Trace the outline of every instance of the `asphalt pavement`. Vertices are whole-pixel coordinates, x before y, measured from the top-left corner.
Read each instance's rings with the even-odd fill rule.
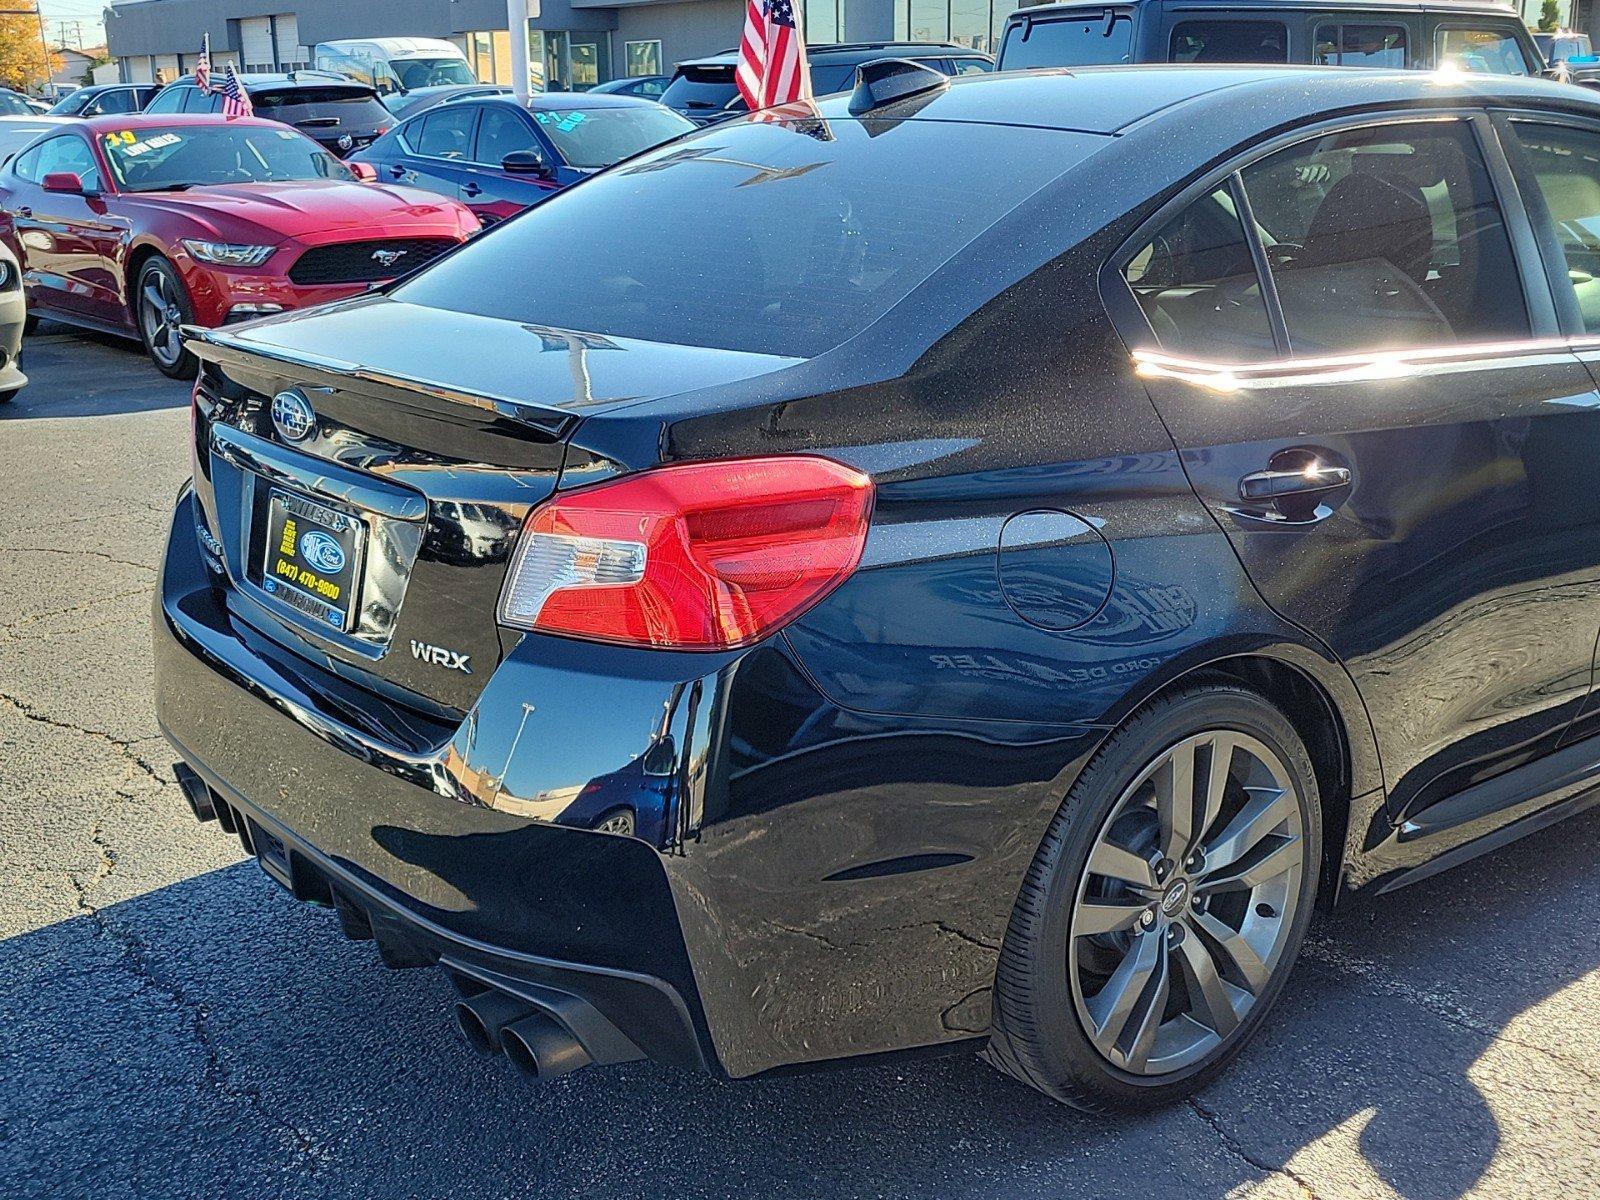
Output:
[[[330,914],[293,903],[214,825],[196,825],[177,792],[150,702],[149,605],[171,502],[187,474],[187,387],[161,378],[131,346],[47,327],[25,347],[31,386],[0,414],[0,1196],[24,1198],[340,1197],[984,1197],[1321,1198],[1588,1197],[1600,1194],[1600,905],[1594,870],[1600,815],[1574,821],[1396,895],[1318,920],[1304,959],[1267,1029],[1224,1079],[1191,1103],[1137,1119],[1090,1119],[1046,1101],[966,1055],[730,1083],[647,1064],[584,1071],[541,1087],[469,1052],[448,1015],[453,993],[438,971],[386,971],[370,944],[346,942]]]

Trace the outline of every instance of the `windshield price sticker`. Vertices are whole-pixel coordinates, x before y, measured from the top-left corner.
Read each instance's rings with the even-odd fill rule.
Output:
[[[158,149],[177,144],[182,140],[180,136],[172,133],[160,134],[143,141],[136,140],[131,132],[123,130],[120,135],[114,133],[106,136],[105,141],[108,149],[115,149],[120,153],[133,157]]]

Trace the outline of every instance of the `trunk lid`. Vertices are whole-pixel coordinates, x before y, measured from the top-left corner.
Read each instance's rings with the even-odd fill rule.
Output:
[[[393,700],[436,716],[463,713],[473,704],[503,653],[495,612],[506,571],[526,514],[555,490],[571,433],[584,416],[635,402],[730,382],[792,365],[795,359],[614,339],[408,305],[373,295],[325,310],[205,333],[196,348],[203,360],[195,428],[196,485],[208,527],[202,539],[224,570],[228,603],[237,617],[259,632]]]

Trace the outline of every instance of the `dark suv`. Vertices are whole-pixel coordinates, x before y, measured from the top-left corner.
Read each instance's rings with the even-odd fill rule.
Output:
[[[1547,67],[1524,22],[1509,8],[1479,0],[1435,4],[1420,0],[1379,0],[1341,8],[1312,0],[1132,0],[1122,3],[1060,3],[1021,8],[1007,19],[998,56],[998,70],[1127,63],[1289,63],[1310,65],[1426,69],[1451,67],[1465,72],[1537,76]]]
[[[252,103],[255,115],[297,128],[339,158],[366,147],[397,122],[373,87],[331,73],[315,71],[301,71],[284,74],[249,73],[238,76]],[[223,100],[218,92],[203,93],[189,75],[166,86],[145,108],[145,113],[221,113]]]
[[[764,112],[693,133],[594,176],[374,295],[198,336],[192,483],[176,501],[154,613],[156,708],[194,812],[236,833],[269,874],[401,966],[441,963],[457,982],[465,1036],[538,1076],[644,1056],[730,1074],[964,1041],[1049,1095],[1100,1110],[1170,1101],[1211,1079],[1261,1025],[1293,965],[1314,905],[1418,881],[1593,804],[1600,793],[1600,387],[1600,100],[1547,81],[1311,68],[1131,67],[947,78],[889,62],[806,118]]]
[[[857,67],[865,63],[897,58],[915,61],[949,76],[984,73],[994,70],[994,59],[982,52],[951,43],[881,42],[818,45],[807,48],[814,95],[823,96],[852,88]],[[736,50],[718,55],[679,63],[659,101],[702,126],[749,111],[735,84],[734,73],[739,61]]]

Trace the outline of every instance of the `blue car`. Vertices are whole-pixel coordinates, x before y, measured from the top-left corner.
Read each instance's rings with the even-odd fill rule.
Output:
[[[520,212],[595,171],[695,129],[693,122],[653,101],[610,94],[543,93],[522,104],[512,96],[487,96],[442,104],[398,125],[353,159],[374,165],[382,181],[417,187],[460,200],[474,211],[485,227]]]

